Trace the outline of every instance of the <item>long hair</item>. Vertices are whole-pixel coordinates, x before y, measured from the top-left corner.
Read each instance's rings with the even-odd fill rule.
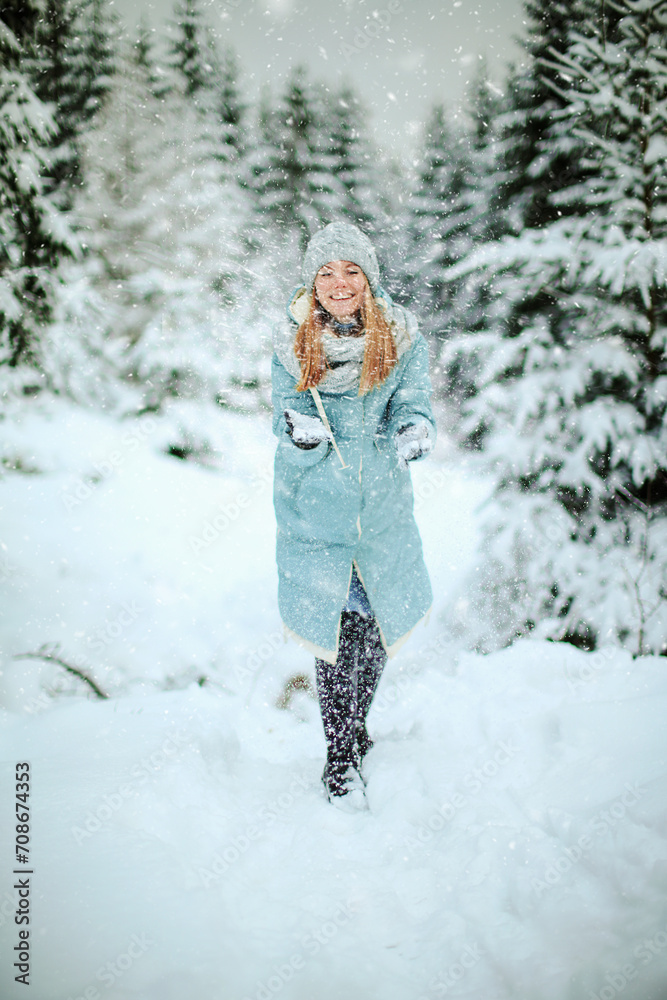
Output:
[[[396,364],[398,358],[395,341],[388,323],[367,283],[361,307],[361,323],[366,336],[359,390],[360,395],[367,393],[383,382]],[[296,332],[294,350],[301,367],[301,378],[296,387],[297,391],[304,391],[318,385],[328,369],[322,338],[323,331],[326,326],[326,312],[320,304],[313,289],[308,315]]]

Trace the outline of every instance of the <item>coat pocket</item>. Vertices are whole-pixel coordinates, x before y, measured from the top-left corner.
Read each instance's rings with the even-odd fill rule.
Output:
[[[279,457],[291,465],[295,465],[303,468],[312,466],[323,460],[331,449],[331,445],[328,440],[322,441],[312,449],[303,449],[298,447],[286,433],[279,443],[278,448]]]

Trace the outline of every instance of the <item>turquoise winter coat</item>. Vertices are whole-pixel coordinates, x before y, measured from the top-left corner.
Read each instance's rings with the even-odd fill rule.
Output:
[[[277,559],[279,578],[279,606],[283,622],[294,638],[321,658],[332,662],[336,660],[341,613],[348,591],[353,563],[365,588],[387,650],[390,656],[431,606],[432,592],[413,511],[413,495],[410,471],[399,467],[393,436],[404,425],[425,420],[434,439],[436,431],[432,409],[427,346],[411,313],[392,303],[382,291],[376,297],[392,327],[399,350],[399,361],[383,384],[365,395],[319,392],[335,441],[348,468],[344,468],[329,440],[308,451],[297,447],[289,435],[284,415],[286,408],[317,418],[316,404],[310,391],[296,392],[299,370],[293,350],[294,337],[308,298],[300,288],[291,299],[285,325],[275,328],[272,370],[274,432],[279,439],[275,459],[274,500],[277,523]]]

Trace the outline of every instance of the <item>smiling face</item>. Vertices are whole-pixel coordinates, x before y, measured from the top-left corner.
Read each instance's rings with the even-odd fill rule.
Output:
[[[338,320],[343,322],[354,319],[361,307],[367,280],[363,270],[351,261],[332,261],[320,268],[315,279],[315,290],[318,301],[326,310]]]

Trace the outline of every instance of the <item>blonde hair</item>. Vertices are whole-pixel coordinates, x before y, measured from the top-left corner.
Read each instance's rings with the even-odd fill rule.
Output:
[[[361,323],[366,336],[362,368],[360,377],[359,396],[368,392],[385,381],[398,359],[396,345],[390,327],[367,282],[361,308]],[[313,287],[308,315],[296,332],[294,350],[301,367],[301,378],[296,387],[297,391],[304,391],[317,386],[328,370],[328,366],[321,335],[326,326],[325,311],[319,302]]]

